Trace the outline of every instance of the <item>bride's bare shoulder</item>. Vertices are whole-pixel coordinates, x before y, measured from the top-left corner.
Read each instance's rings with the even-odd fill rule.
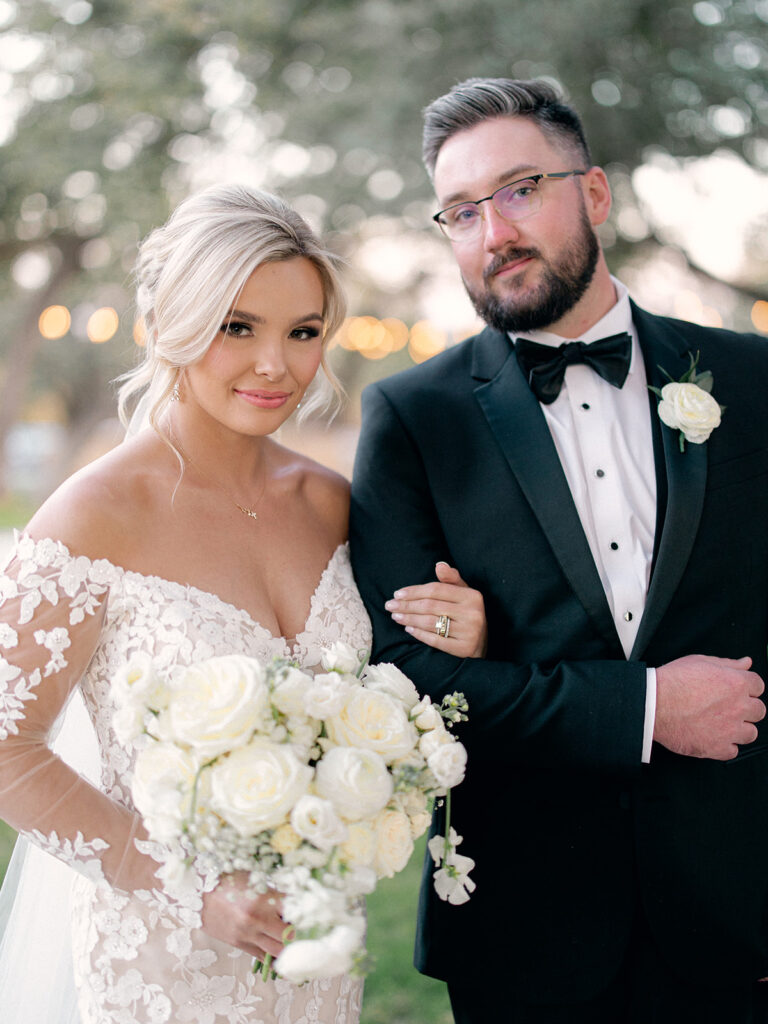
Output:
[[[78,471],[62,483],[33,516],[25,531],[38,540],[47,537],[61,541],[73,552],[117,561],[127,541],[142,530],[147,515],[151,513],[155,500],[157,477],[168,473],[169,455],[167,448],[157,436],[148,431],[115,448]]]
[[[350,492],[350,485],[348,480],[338,472],[304,455],[281,447],[278,455],[281,465],[281,472],[287,484],[308,507],[314,517],[324,522],[333,534],[338,535],[337,544],[346,539],[348,527]]]

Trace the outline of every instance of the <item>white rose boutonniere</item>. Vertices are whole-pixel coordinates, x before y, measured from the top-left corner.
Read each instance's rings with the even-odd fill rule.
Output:
[[[680,451],[684,451],[685,441],[695,444],[701,444],[707,441],[713,430],[720,425],[723,409],[712,396],[713,377],[711,371],[696,372],[699,356],[698,351],[695,357],[689,353],[690,365],[679,381],[672,380],[661,388],[648,386],[661,400],[657,408],[660,419],[666,426],[680,431],[679,437]],[[660,367],[663,373],[669,377],[667,371]]]

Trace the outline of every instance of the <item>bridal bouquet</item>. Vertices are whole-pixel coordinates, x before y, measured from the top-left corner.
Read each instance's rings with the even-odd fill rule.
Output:
[[[430,824],[429,800],[445,798],[464,777],[466,750],[449,731],[452,723],[465,719],[466,703],[460,693],[444,698],[441,707],[420,696],[410,680],[393,665],[368,666],[349,646],[337,642],[323,654],[321,670],[312,675],[280,657],[266,664],[241,655],[215,657],[163,677],[148,656],[136,656],[113,681],[112,694],[118,709],[112,723],[120,741],[137,749],[131,796],[151,838],[171,851],[159,873],[167,885],[179,879],[192,863],[201,874],[247,871],[251,894],[273,889],[282,894],[282,915],[294,936],[274,962],[262,966],[295,983],[362,969],[365,951],[362,896],[373,891],[379,878],[391,877],[405,867],[417,839]],[[431,839],[437,893],[454,904],[465,902],[475,885],[467,875],[475,863],[455,852],[460,839],[448,823],[445,836]]]

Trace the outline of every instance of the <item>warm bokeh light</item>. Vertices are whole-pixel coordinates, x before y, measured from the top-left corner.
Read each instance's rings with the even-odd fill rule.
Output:
[[[409,353],[414,362],[421,363],[444,350],[446,346],[446,334],[427,320],[421,320],[414,324],[410,330]]]
[[[768,334],[768,301],[763,300],[759,300],[754,303],[751,312],[752,323],[758,331]]]
[[[379,320],[372,316],[358,316],[347,319],[333,342],[350,351],[356,351],[366,358],[373,359],[381,359],[392,353],[403,349],[408,342],[409,332],[407,325],[397,318],[386,318]]]
[[[119,324],[119,318],[117,313],[112,307],[102,307],[90,315],[87,324],[87,336],[92,343],[102,343],[111,339],[117,331]]]
[[[71,316],[69,311],[65,306],[55,305],[46,308],[41,314],[38,321],[40,334],[47,339],[57,339],[63,337],[69,330],[71,323]]]
[[[674,303],[674,315],[678,318],[709,327],[723,327],[722,317],[719,311],[713,307],[705,305],[695,292],[688,290],[682,290],[676,295]]]
[[[143,318],[138,318],[134,324],[133,333],[133,338],[136,345],[140,347],[145,347],[146,343],[146,330]]]

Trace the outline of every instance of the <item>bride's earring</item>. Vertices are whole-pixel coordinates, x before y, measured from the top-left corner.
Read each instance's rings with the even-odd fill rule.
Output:
[[[180,390],[178,380],[173,386],[170,399],[172,402],[176,402],[180,401]]]

